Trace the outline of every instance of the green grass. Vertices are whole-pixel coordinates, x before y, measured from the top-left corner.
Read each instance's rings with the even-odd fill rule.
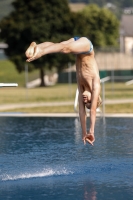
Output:
[[[8,110],[8,112],[16,112],[33,113],[74,113],[74,108],[71,104],[71,106],[59,106],[51,107],[53,106],[49,107],[41,107],[27,108],[11,109]],[[124,104],[124,107],[123,104],[111,105],[106,105],[105,113],[109,113],[113,114],[118,113],[133,113],[132,110],[133,112],[133,104],[128,103],[130,104],[126,105],[128,104]],[[7,110],[4,111],[7,112]],[[102,107],[101,110],[102,112]]]
[[[37,102],[37,103],[41,102],[53,102],[72,101],[74,102],[75,97],[75,93],[77,86],[76,84],[72,84],[70,89],[69,84],[57,84],[57,85],[50,87],[27,89],[22,87],[12,88],[1,88],[0,91],[1,98],[0,99],[0,104],[24,103],[28,103]],[[133,91],[133,86],[127,86],[123,83],[115,83],[115,88],[112,92],[111,86],[112,88],[111,83],[108,83],[105,87],[105,93],[106,99],[133,99],[133,94],[132,89]],[[58,113],[69,112],[67,113],[74,112],[73,105],[71,106],[53,106],[52,108],[52,103],[51,103],[51,107],[41,106],[43,107],[25,108],[10,110],[7,111],[27,112],[30,113],[34,112],[41,113],[49,113],[53,112]],[[128,103],[124,104],[110,104],[105,105],[105,109],[106,113],[132,113],[133,111],[133,103]],[[102,92],[101,95],[102,97]]]
[[[105,112],[108,113],[133,113],[133,103],[129,103],[127,104],[117,104],[113,105],[115,104],[111,105],[106,105],[105,108]]]
[[[69,86],[66,84],[60,85],[62,84],[58,84],[58,85],[51,87],[36,88],[32,89],[28,89],[20,87],[14,88],[4,88],[4,87],[0,89],[0,93],[1,97],[0,100],[0,104],[7,104],[16,103],[20,103],[41,102],[52,102],[69,101],[73,101],[75,97],[75,92],[77,87],[74,83],[71,87],[71,93]]]
[[[3,83],[19,83],[17,84],[21,87],[24,87],[25,85],[25,72],[19,73],[18,72],[15,66],[11,61],[7,60],[0,60],[0,82]],[[39,70],[34,70],[33,72],[29,73],[28,72],[28,76],[29,80],[33,80],[35,76],[37,79],[39,76]]]
[[[49,107],[38,107],[30,108],[26,108],[12,109],[14,110],[10,109],[7,111],[9,112],[13,112],[11,111],[15,112],[34,113],[73,113],[74,111],[74,106],[72,105],[70,106],[57,106],[51,107],[53,106]]]
[[[112,83],[108,82],[106,83],[105,84],[105,92],[106,90],[105,95],[106,99],[117,99],[126,98],[128,99],[133,98],[133,84],[128,86],[123,82],[121,83],[122,82],[118,83]]]
[[[58,84],[54,86],[50,87],[37,88],[31,89],[27,89],[24,87],[25,83],[25,76],[24,72],[20,75],[15,68],[15,67],[10,61],[6,61],[2,60],[4,61],[0,61],[0,82],[10,83],[11,82],[15,82],[19,84],[20,85],[16,88],[0,88],[0,102],[1,106],[4,104],[26,103],[38,102],[52,102],[73,101],[74,103],[76,88],[77,88],[77,84],[72,84],[71,86],[67,84]],[[133,99],[133,85],[127,86],[123,83],[112,83],[109,82],[105,83],[105,99]],[[36,113],[49,113],[53,112],[57,113],[70,112],[74,112],[73,105],[69,106],[62,106],[46,107],[46,106],[30,108],[24,108],[11,110],[7,110],[10,111]],[[133,111],[133,106],[132,102],[127,104],[114,104],[106,105],[105,108],[106,113],[132,113]],[[39,74],[39,70],[35,70],[34,72],[30,73],[29,74],[29,79],[31,79]],[[101,97],[102,95],[102,86],[101,88]]]

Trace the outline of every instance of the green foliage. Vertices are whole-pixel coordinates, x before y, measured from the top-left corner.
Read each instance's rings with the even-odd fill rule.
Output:
[[[76,13],[72,13],[69,8],[67,0],[49,0],[51,1],[43,0],[15,0],[13,3],[14,11],[11,13],[0,22],[1,34],[2,39],[7,43],[9,47],[6,51],[6,54],[10,59],[15,64],[18,71],[22,72],[24,69],[26,57],[25,56],[25,52],[27,48],[32,41],[36,41],[38,43],[49,41],[58,42],[69,39],[71,37],[76,36],[85,36],[90,38],[95,46],[117,45],[118,29],[118,21],[114,15],[108,10],[103,8],[102,9],[95,5],[91,5],[86,7],[82,12]],[[28,65],[31,72],[34,68],[43,70],[41,68],[50,69],[53,67],[57,67],[59,71],[66,67],[69,62],[74,63],[76,58],[72,55],[54,54],[44,56]]]
[[[24,70],[25,59],[25,52],[27,48],[32,41],[39,43],[47,41],[59,42],[59,41],[68,39],[72,34],[71,13],[68,4],[67,0],[62,1],[58,0],[54,1],[54,0],[49,1],[45,0],[22,0],[20,1],[18,0],[13,1],[14,11],[2,20],[0,24],[2,30],[1,35],[2,39],[10,46],[6,50],[6,54],[10,59],[10,60],[14,62],[16,66],[18,71],[21,72]],[[59,68],[64,67],[69,61],[74,62],[74,57],[70,56],[65,56],[65,61],[63,55],[59,57],[58,55],[48,55],[28,65],[30,69],[44,67],[49,68],[53,68],[51,67],[56,66]]]
[[[116,17],[112,12],[107,9],[98,7],[98,6],[94,4],[90,4],[90,5],[85,7],[81,13],[84,15],[87,26],[87,36],[90,38],[94,45],[99,47],[100,45],[101,47],[108,46],[115,46],[119,43],[117,41],[119,34],[119,22]]]
[[[19,87],[24,87],[25,85],[25,72],[20,73],[19,74],[15,68],[14,64],[11,61],[7,60],[0,60],[0,82],[3,83],[18,83]],[[39,78],[38,70],[34,70],[34,71],[28,74],[28,80],[31,81],[35,79],[35,78]]]

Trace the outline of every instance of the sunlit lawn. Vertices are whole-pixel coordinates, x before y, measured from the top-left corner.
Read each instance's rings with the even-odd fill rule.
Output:
[[[131,98],[132,100],[133,96],[133,84],[128,86],[124,83],[126,82],[118,83],[111,83],[107,82],[106,84],[105,82],[105,93],[106,99],[126,99],[126,98],[130,99]]]
[[[70,101],[74,103],[75,96],[77,85],[72,83],[71,87],[69,84],[57,84],[57,85],[50,87],[39,88],[31,89],[27,89],[23,87],[11,88],[1,88],[0,91],[0,105],[5,104],[26,103],[32,103],[37,102],[38,104],[42,102],[63,102]],[[112,85],[111,83],[107,83],[106,85],[105,83],[105,99],[133,99],[133,85],[127,86],[123,83],[116,83],[114,84],[114,88],[112,90]],[[54,113],[63,112],[69,112],[67,113],[74,112],[74,110],[73,105],[63,106],[52,106],[52,103],[51,106],[47,107],[46,106],[30,108],[23,108],[12,110],[8,110],[10,111],[25,112],[33,113],[31,112],[43,113],[47,113],[56,112]],[[108,113],[132,113],[133,109],[133,104],[131,103],[128,103],[124,104],[115,104],[106,105],[104,110]],[[101,91],[101,97],[102,95],[102,89]]]
[[[4,87],[0,89],[0,96],[1,96],[0,100],[0,104],[18,103],[22,103],[39,102],[53,102],[68,101],[72,101],[74,100],[77,86],[76,84],[72,84],[70,87],[68,84],[58,84],[58,85],[50,87],[43,87],[32,89],[28,89],[20,87],[14,88],[4,88]]]
[[[58,84],[54,86],[50,87],[37,88],[31,89],[27,89],[23,86],[25,86],[25,74],[24,72],[20,74],[17,71],[14,65],[9,61],[8,60],[4,61],[0,60],[0,82],[5,83],[18,83],[19,85],[18,87],[14,88],[0,88],[0,105],[6,104],[27,103],[35,103],[35,102],[39,104],[41,102],[61,102],[72,101],[74,104],[75,95],[77,87],[77,84]],[[133,99],[133,84],[128,86],[123,82],[121,83],[114,83],[108,82],[106,83],[105,84],[105,99]],[[38,112],[45,113],[56,112],[54,113],[63,112],[74,112],[73,105],[68,106],[62,106],[58,105],[60,106],[48,107],[44,106],[42,107],[26,108],[22,108],[14,110],[9,110],[7,111],[28,112]],[[125,104],[115,104],[105,105],[105,111],[109,113],[132,113],[133,111],[133,104],[131,103]],[[39,70],[36,70],[31,73],[29,73],[29,80],[33,80],[36,76],[37,79],[39,75]],[[102,84],[101,86],[101,97],[102,95]]]

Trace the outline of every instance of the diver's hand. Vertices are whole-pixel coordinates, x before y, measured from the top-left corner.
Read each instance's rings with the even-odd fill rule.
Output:
[[[95,140],[94,134],[88,133],[83,137],[83,141],[85,145],[86,143],[87,142],[92,145],[93,145],[93,144]]]

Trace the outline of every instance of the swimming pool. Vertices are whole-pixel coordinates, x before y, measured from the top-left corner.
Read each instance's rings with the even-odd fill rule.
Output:
[[[36,199],[37,200],[93,200],[133,200],[133,118],[105,118],[105,122],[101,117],[97,117],[95,132],[96,141],[95,141],[94,146],[88,145],[83,145],[80,125],[78,118],[70,117],[61,118],[47,117],[0,117],[0,199],[3,200],[9,199],[18,200]]]

